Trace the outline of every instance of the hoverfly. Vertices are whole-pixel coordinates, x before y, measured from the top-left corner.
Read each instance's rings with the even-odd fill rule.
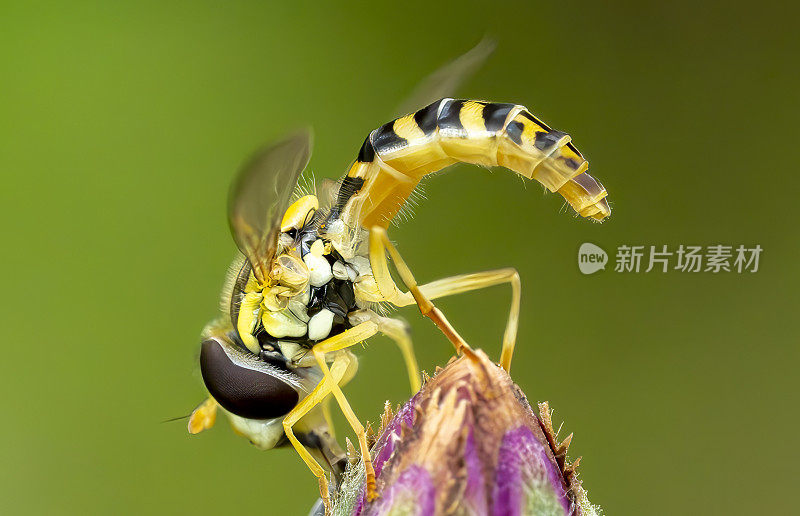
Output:
[[[386,230],[423,178],[456,162],[505,167],[562,195],[578,214],[600,222],[610,214],[606,189],[586,172],[588,165],[567,134],[550,128],[521,105],[443,98],[375,129],[367,136],[347,173],[328,194],[309,193],[292,195],[311,154],[311,134],[304,130],[261,150],[247,163],[234,182],[229,200],[228,217],[233,237],[242,256],[233,263],[222,297],[222,315],[204,329],[200,357],[201,372],[210,397],[191,414],[189,430],[194,434],[213,425],[218,407],[227,413],[235,430],[264,450],[289,442],[318,479],[323,500],[328,507],[327,471],[338,472],[343,455],[332,434],[324,403],[332,394],[356,434],[366,473],[368,499],[374,495],[375,481],[365,431],[341,390],[357,370],[357,359],[348,348],[382,332],[401,348],[413,392],[419,390],[420,376],[407,327],[400,321],[381,314],[380,305],[400,307],[414,304],[441,329],[461,353],[471,351],[430,300],[505,283],[512,286],[512,300],[503,340],[500,365],[508,371],[513,353],[520,307],[520,278],[513,268],[455,276],[418,286],[410,270],[388,238]],[[388,268],[388,254],[408,292],[397,287]]]

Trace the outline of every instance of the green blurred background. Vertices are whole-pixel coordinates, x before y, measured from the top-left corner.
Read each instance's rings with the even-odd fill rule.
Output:
[[[4,349],[0,369],[5,414],[0,430],[0,511],[7,513],[194,513],[305,514],[316,497],[316,483],[291,449],[260,453],[230,431],[226,422],[199,436],[186,435],[185,422],[161,423],[187,413],[204,397],[196,362],[199,329],[213,316],[224,272],[234,251],[223,211],[228,183],[243,158],[258,145],[302,124],[314,124],[317,146],[310,166],[319,178],[342,175],[367,132],[393,117],[393,110],[419,79],[489,34],[499,42],[495,56],[461,91],[464,96],[522,103],[555,127],[570,132],[609,191],[615,212],[607,225],[590,224],[564,212],[561,199],[504,172],[461,167],[429,181],[415,220],[392,231],[419,280],[508,265],[519,267],[523,283],[523,314],[513,374],[532,401],[549,400],[566,431],[576,432],[571,455],[583,455],[582,474],[591,499],[612,514],[777,514],[794,509],[797,445],[798,174],[794,171],[800,77],[796,71],[798,40],[785,5],[681,2],[411,2],[329,6],[321,2],[5,2],[0,3],[0,168],[2,172]],[[756,274],[602,273],[582,277],[576,266],[576,248],[589,240],[613,252],[618,245],[759,244],[765,249]],[[361,372],[346,390],[361,418],[376,420],[385,399],[399,402],[409,395],[398,351],[384,338],[375,338],[361,354]],[[469,341],[498,357],[509,292],[500,287],[439,303]],[[449,358],[451,347],[411,308],[402,313],[413,324],[421,366],[429,371]]]

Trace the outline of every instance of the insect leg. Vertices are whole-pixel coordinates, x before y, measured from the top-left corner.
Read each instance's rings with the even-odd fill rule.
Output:
[[[407,370],[412,393],[418,392],[421,386],[420,377],[421,377],[412,342],[408,325],[404,321],[381,316],[371,310],[361,310],[350,314],[350,321],[354,324],[361,321],[372,321],[376,323],[379,332],[393,340],[398,346],[402,354]]]
[[[370,501],[376,497],[375,486],[375,474],[370,455],[364,427],[353,411],[340,386],[344,377],[345,372],[351,370],[355,363],[355,356],[344,350],[379,332],[380,324],[374,320],[367,320],[342,333],[325,340],[315,345],[312,350],[318,365],[328,379],[332,375],[334,367],[338,367],[343,370],[342,376],[336,377],[331,384],[331,391],[356,435],[358,440],[366,475],[367,497]],[[326,360],[326,355],[338,351],[329,369]]]
[[[500,364],[507,372],[509,371],[514,350],[518,326],[520,307],[521,287],[519,275],[515,268],[504,268],[495,270],[454,276],[442,279],[420,286],[420,291],[430,299],[434,299],[472,291],[506,283],[511,285],[512,297],[507,324],[504,333]],[[399,298],[393,303],[397,306],[405,306],[414,303],[413,297],[407,293]]]
[[[419,368],[413,348],[413,346],[408,326],[402,320],[380,317],[376,315],[378,317],[379,331],[394,341],[400,349],[404,359],[407,369],[412,393],[418,392],[421,386]]]
[[[340,387],[338,381],[330,382],[332,392],[338,403],[345,417],[350,424],[357,437],[365,470],[367,500],[371,501],[377,498],[375,474],[371,459],[369,447],[367,442],[365,428],[355,414]],[[329,378],[333,376],[334,367],[344,371],[352,367],[355,357],[352,353],[343,350],[337,353],[329,370],[326,362],[325,355],[332,350],[325,345],[326,340],[315,346],[312,350],[319,366]],[[330,348],[335,348],[343,343],[334,343]],[[347,345],[353,345],[361,340],[357,340]]]
[[[321,404],[322,408],[323,416],[326,421],[328,425],[331,436],[335,439],[336,435],[332,417],[331,408],[331,397],[326,397]]]
[[[325,505],[327,514],[330,507],[330,500],[327,476],[324,469],[296,437],[292,428],[297,422],[317,405],[323,402],[326,397],[331,393],[331,384],[335,384],[344,376],[348,364],[333,364],[329,371],[326,365],[325,376],[309,395],[304,398],[286,415],[282,423],[285,434],[304,462],[317,478],[319,483],[320,494]]]
[[[409,386],[414,394],[421,388],[419,367],[408,327],[402,320],[382,317],[371,310],[359,310],[349,314],[350,323],[356,326],[368,322],[372,325],[371,334],[380,333],[392,339],[400,350],[408,372]],[[351,341],[344,344],[336,344],[336,349],[343,349],[361,341]],[[334,342],[340,342],[335,337],[344,336],[355,327],[330,339]],[[339,387],[344,387],[350,379],[346,377],[343,382],[339,382]],[[363,340],[367,339],[369,335],[362,338]]]
[[[378,226],[373,226],[370,231],[369,242],[370,263],[376,284],[387,302],[395,304],[398,299],[403,297],[403,293],[398,289],[391,277],[387,264],[386,251],[388,251],[403,282],[409,290],[421,313],[432,320],[451,342],[455,346],[457,353],[473,356],[473,351],[447,320],[444,315],[419,288],[410,270],[388,237],[385,228]]]
[[[346,383],[355,365],[355,356],[345,351],[336,354],[330,368],[327,364],[326,355],[355,345],[374,335],[378,330],[378,325],[372,321],[366,321],[339,334],[318,343],[311,349],[324,377],[320,384],[289,413],[284,420],[284,429],[292,444],[312,471],[319,478],[322,497],[328,508],[327,480],[321,467],[291,432],[291,427],[305,414],[318,404],[322,403],[329,394],[333,393],[340,407],[355,433],[358,439],[366,473],[367,496],[370,500],[375,498],[375,475],[371,460],[364,427],[355,415],[339,385]]]

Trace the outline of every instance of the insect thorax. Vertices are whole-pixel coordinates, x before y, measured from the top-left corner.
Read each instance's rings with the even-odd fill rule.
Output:
[[[320,341],[341,333],[352,327],[347,315],[369,305],[369,300],[357,299],[358,284],[372,274],[367,256],[357,255],[347,260],[337,251],[328,239],[321,238],[316,224],[307,224],[301,229],[281,233],[279,249],[273,261],[270,281],[266,285],[256,280],[250,264],[245,259],[234,276],[230,292],[230,318],[238,341],[253,353],[257,344],[261,358],[268,361],[282,357],[287,360],[296,361],[307,355],[307,351]],[[248,346],[248,333],[252,338]],[[304,278],[298,285],[298,278]]]

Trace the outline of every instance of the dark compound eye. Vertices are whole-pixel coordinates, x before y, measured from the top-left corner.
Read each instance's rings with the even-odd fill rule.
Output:
[[[290,371],[267,364],[215,338],[204,340],[201,347],[200,361],[202,376],[209,393],[226,410],[241,417],[252,419],[269,419],[281,417],[287,414],[298,403],[298,394],[288,381],[292,374]]]

